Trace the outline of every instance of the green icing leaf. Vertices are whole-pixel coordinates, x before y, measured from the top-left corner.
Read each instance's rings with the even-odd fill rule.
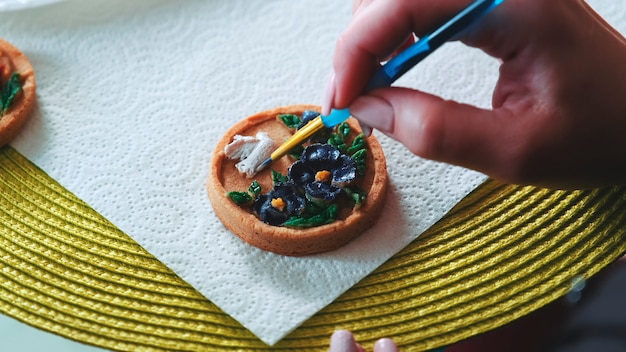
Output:
[[[258,196],[262,190],[262,188],[259,183],[255,180],[254,180],[249,187],[248,192],[252,193],[254,196]]]
[[[272,169],[272,180],[274,185],[280,183],[287,182],[288,180],[288,176],[286,176],[277,171],[276,171]]]
[[[343,153],[348,149],[348,147],[345,142],[346,137],[348,136],[351,131],[351,129],[348,123],[343,122],[336,127],[335,132],[330,135],[327,141],[327,143],[334,146]]]
[[[335,133],[333,133],[327,141],[327,143],[334,146],[343,153],[347,149],[347,145],[345,144],[343,139],[339,134]]]
[[[287,127],[292,128],[297,128],[301,122],[300,118],[297,115],[293,114],[279,114],[278,116],[277,114],[277,119],[283,122]]]
[[[299,145],[291,149],[288,154],[289,155],[295,159],[298,160],[300,159],[305,148],[301,145]]]
[[[353,209],[355,210],[359,209],[364,202],[366,198],[366,193],[362,190],[358,188],[356,188],[344,187],[343,190],[352,200],[354,203]]]
[[[6,84],[0,91],[0,116],[4,116],[14,99],[17,95],[22,89],[22,84],[20,80],[20,73],[14,72]]]
[[[364,134],[360,133],[353,141],[351,145],[347,150],[348,155],[349,154],[353,154],[358,151],[362,149],[365,149],[365,141]]]
[[[348,123],[344,122],[343,122],[337,126],[337,133],[341,138],[343,140],[350,134],[351,130],[351,129]]]
[[[336,204],[331,204],[328,208],[324,209],[321,213],[317,214],[310,217],[298,216],[293,216],[288,219],[283,225],[283,226],[299,228],[306,228],[318,226],[331,223],[337,218],[338,208]]]
[[[357,171],[359,176],[363,176],[366,168],[366,149],[360,149],[351,156],[354,160],[357,166]]]
[[[319,214],[325,210],[328,206],[328,204],[319,204],[313,201],[307,197],[307,201],[306,206],[304,210],[301,215],[303,217],[311,217]]]
[[[226,194],[227,197],[232,200],[235,204],[240,205],[242,205],[252,201],[253,199],[249,192],[243,192],[231,191]]]

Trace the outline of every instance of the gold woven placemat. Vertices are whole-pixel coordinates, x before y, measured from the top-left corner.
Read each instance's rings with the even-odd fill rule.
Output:
[[[0,312],[38,328],[88,344],[114,350],[150,351],[171,350],[217,351],[226,350],[274,350],[327,351],[330,333],[339,328],[352,330],[359,341],[370,347],[378,337],[392,336],[401,346],[411,350],[434,349],[495,328],[531,312],[566,294],[575,278],[591,276],[626,252],[626,188],[618,187],[587,191],[553,191],[531,187],[503,185],[491,180],[483,184],[463,200],[438,223],[386,263],[277,344],[270,348],[186,283],[129,237],[12,148],[0,148]]]

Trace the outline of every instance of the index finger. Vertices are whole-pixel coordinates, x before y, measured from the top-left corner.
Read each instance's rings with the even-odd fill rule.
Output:
[[[414,33],[419,37],[469,4],[470,0],[440,0],[435,2],[427,0],[401,1],[392,0],[376,0],[355,14],[353,20],[337,41],[333,63],[335,78],[334,97],[331,103],[334,108],[346,108],[354,98],[361,94],[368,81],[379,66],[381,58],[386,57],[406,41],[407,36]]]

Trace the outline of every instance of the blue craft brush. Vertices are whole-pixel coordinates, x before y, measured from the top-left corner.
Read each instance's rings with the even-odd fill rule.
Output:
[[[437,29],[422,37],[415,43],[396,56],[391,59],[377,70],[366,87],[365,92],[384,87],[388,87],[410,69],[452,38],[466,29],[484,15],[503,2],[505,0],[476,0]],[[318,131],[324,127],[333,127],[348,119],[350,115],[349,109],[333,109],[329,115],[320,115],[298,131],[273,152],[270,157],[264,161],[257,167],[257,171],[262,170],[274,161],[279,159],[295,147],[301,144]]]

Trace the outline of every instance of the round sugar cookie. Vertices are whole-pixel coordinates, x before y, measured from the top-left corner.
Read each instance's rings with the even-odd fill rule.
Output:
[[[280,114],[294,114],[301,117],[305,110],[320,111],[320,107],[312,105],[291,105],[260,112],[248,117],[232,126],[219,141],[213,153],[207,185],[208,196],[216,214],[226,228],[246,242],[261,249],[283,255],[300,256],[334,250],[346,244],[376,223],[384,206],[388,181],[385,156],[379,143],[374,136],[366,137],[365,170],[362,176],[356,179],[355,185],[366,193],[366,198],[362,205],[355,210],[350,206],[341,207],[336,220],[328,224],[306,228],[300,228],[270,225],[262,221],[250,206],[241,206],[234,203],[226,194],[231,191],[246,191],[255,179],[259,184],[264,193],[273,187],[272,170],[287,176],[289,167],[296,161],[291,157],[286,156],[274,162],[251,178],[239,172],[235,166],[238,160],[229,159],[223,150],[237,135],[254,136],[260,131],[268,133],[277,147],[295,132],[276,118]],[[358,135],[361,131],[357,121],[351,118],[347,121],[352,131],[351,136]]]
[[[1,39],[0,40],[0,89],[4,89],[13,73],[18,73],[21,84],[21,91],[14,98],[6,111],[0,118],[0,147],[5,145],[15,137],[27,121],[35,104],[35,93],[36,87],[34,71],[31,64],[26,56],[11,44]]]

